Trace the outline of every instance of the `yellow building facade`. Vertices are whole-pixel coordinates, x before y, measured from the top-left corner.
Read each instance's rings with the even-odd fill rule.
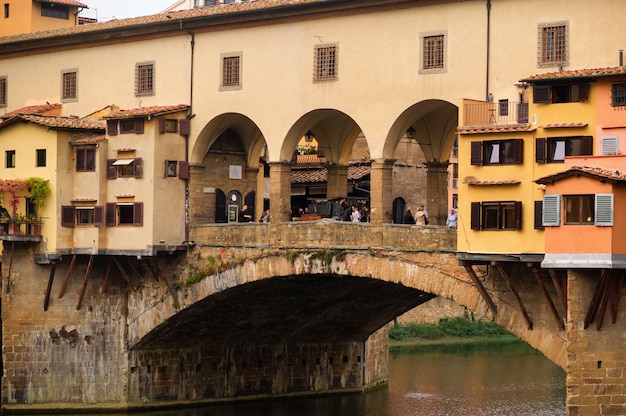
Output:
[[[3,5],[0,28],[0,37],[5,36],[9,36],[32,32],[69,27],[80,24],[78,14],[83,9],[88,8],[87,4],[74,0],[45,0],[41,1],[33,0],[6,0]]]

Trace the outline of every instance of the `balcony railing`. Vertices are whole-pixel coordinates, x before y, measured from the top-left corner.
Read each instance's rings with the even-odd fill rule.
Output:
[[[473,102],[464,104],[464,110],[463,127],[489,127],[528,124],[528,102],[507,102]]]
[[[0,240],[19,241],[39,241],[41,238],[41,231],[42,221],[33,221],[27,220],[25,221],[0,221]]]

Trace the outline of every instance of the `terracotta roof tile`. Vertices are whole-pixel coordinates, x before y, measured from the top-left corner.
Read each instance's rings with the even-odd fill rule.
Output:
[[[527,132],[534,131],[535,127],[528,125],[508,125],[504,126],[462,126],[458,127],[458,134],[478,134],[495,133],[518,132]]]
[[[54,129],[67,129],[90,130],[105,130],[105,125],[99,122],[90,120],[73,117],[43,116],[31,114],[21,114],[6,120],[0,124],[0,128],[10,124],[13,124],[17,121],[23,121],[37,124]]]
[[[326,182],[328,177],[328,171],[326,167],[319,168],[299,169],[293,169],[291,173],[291,183],[315,183]],[[370,168],[369,164],[361,164],[357,165],[349,165],[347,176],[349,180],[355,180],[360,179],[370,174]]]
[[[521,183],[521,181],[519,180],[493,180],[489,181],[483,180],[476,180],[472,179],[474,180],[469,180],[465,183],[469,184],[467,185],[478,186],[503,185],[517,185]]]
[[[54,115],[59,115],[62,104],[58,103],[52,104],[47,104],[27,106],[16,110],[12,111],[0,116],[0,119],[6,119],[11,118],[17,115],[24,114],[44,114],[53,110],[60,110],[58,111],[54,111],[58,114],[51,114]]]
[[[115,119],[132,118],[152,116],[157,116],[171,113],[179,111],[187,110],[189,106],[185,104],[178,104],[180,105],[166,106],[154,106],[123,110],[115,111],[103,117],[105,119]]]
[[[83,145],[96,144],[106,140],[106,136],[102,135],[98,136],[77,138],[71,141],[70,144],[75,145]]]
[[[626,182],[626,173],[618,170],[609,170],[596,167],[582,166],[574,166],[565,171],[543,177],[534,181],[538,184],[545,184],[553,183],[562,179],[574,176],[583,176],[595,178],[597,179],[614,183],[622,182]]]
[[[582,122],[574,122],[570,123],[552,123],[541,126],[539,127],[545,129],[562,128],[572,128],[585,127],[589,124],[588,123]]]
[[[41,2],[51,3],[55,4],[59,4],[69,6],[84,8],[88,8],[89,7],[85,4],[74,0],[38,0]]]
[[[250,2],[235,3],[216,7],[202,7],[185,10],[132,18],[122,19],[116,19],[105,22],[34,32],[20,34],[13,36],[0,37],[0,44],[70,35],[115,30],[121,28],[129,28],[133,26],[152,25],[162,22],[183,21],[186,19],[195,19],[206,16],[215,16],[262,9],[286,7],[295,4],[325,2],[330,0],[257,0]]]
[[[567,70],[534,75],[524,79],[520,80],[520,82],[526,82],[531,83],[540,81],[565,79],[588,78],[596,78],[612,76],[626,75],[626,66],[619,66],[617,67],[610,67],[590,69]]]

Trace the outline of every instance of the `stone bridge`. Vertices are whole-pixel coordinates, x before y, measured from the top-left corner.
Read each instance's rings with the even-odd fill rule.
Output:
[[[32,246],[27,242],[5,245],[3,259],[3,327],[5,346],[2,399],[4,408],[49,407],[62,403],[71,407],[165,405],[187,401],[197,402],[283,395],[360,391],[385,382],[387,378],[387,326],[395,317],[437,296],[449,299],[495,321],[537,349],[563,368],[567,368],[567,332],[554,316],[566,316],[557,300],[558,291],[547,274],[536,275],[526,264],[506,265],[507,282],[497,276],[495,267],[461,267],[455,253],[456,230],[438,226],[380,225],[323,220],[307,222],[201,225],[192,227],[187,250],[156,258],[118,258],[110,256],[65,258],[53,265],[36,265],[32,260]],[[55,271],[66,280],[52,280]],[[32,307],[40,301],[44,308]]]

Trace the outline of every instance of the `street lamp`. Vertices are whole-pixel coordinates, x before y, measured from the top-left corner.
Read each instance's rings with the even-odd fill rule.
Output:
[[[411,126],[407,129],[406,133],[406,137],[410,140],[414,140],[416,136],[416,130]]]
[[[309,129],[305,135],[305,142],[310,143],[312,143],[314,136],[313,134]]]

